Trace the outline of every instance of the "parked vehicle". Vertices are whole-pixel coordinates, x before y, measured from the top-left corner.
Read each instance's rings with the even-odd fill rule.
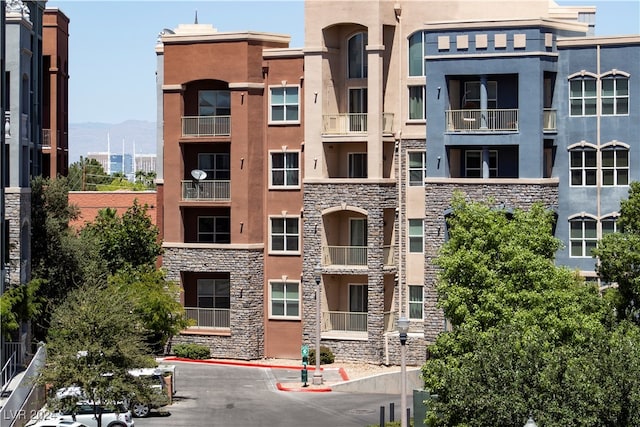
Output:
[[[31,427],[88,427],[81,423],[72,421],[56,419],[51,420],[41,420],[36,422],[32,424],[30,423],[26,424],[26,426]]]
[[[152,390],[152,395],[137,399],[132,399],[128,406],[134,417],[147,417],[152,409],[160,408],[171,403],[171,400],[176,391],[175,365],[161,365],[156,368],[145,368],[130,370],[129,373],[134,376],[148,382]]]

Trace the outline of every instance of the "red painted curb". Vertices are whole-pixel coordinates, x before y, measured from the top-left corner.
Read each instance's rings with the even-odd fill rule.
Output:
[[[313,389],[301,387],[297,388],[289,387],[285,387],[280,383],[276,383],[277,390],[284,391],[306,392],[330,392],[332,391],[330,387],[321,388],[317,388]]]
[[[190,359],[171,356],[163,359],[163,360],[168,361],[172,361],[189,362],[196,363],[215,364],[235,366],[250,367],[255,367],[274,368],[294,370],[301,370],[304,368],[300,366],[275,365],[253,362],[231,361],[224,360],[204,359]],[[315,366],[309,367],[308,365],[307,370],[315,370]],[[343,368],[338,368],[342,371],[344,371]],[[341,375],[344,379],[344,377],[341,371]],[[321,371],[325,369],[321,367]]]

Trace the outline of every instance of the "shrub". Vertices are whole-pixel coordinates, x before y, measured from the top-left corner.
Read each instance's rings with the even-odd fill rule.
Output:
[[[335,358],[334,354],[329,347],[325,346],[320,346],[320,364],[330,364],[334,362]],[[315,365],[316,361],[315,356],[315,348],[309,350],[309,365]]]
[[[174,353],[177,357],[185,358],[190,359],[198,359],[198,360],[210,358],[210,349],[202,345],[193,343],[187,343],[185,344],[177,344],[173,347]]]

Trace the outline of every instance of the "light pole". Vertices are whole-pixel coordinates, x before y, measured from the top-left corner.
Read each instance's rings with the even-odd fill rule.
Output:
[[[315,368],[312,381],[313,385],[321,385],[323,382],[323,378],[320,366],[320,336],[321,330],[320,326],[321,316],[320,284],[322,279],[322,268],[320,264],[317,264],[314,269],[314,277],[316,284],[316,323],[315,346]]]
[[[406,392],[407,383],[406,378],[406,350],[405,346],[407,339],[407,335],[409,328],[409,320],[404,317],[400,317],[397,322],[397,326],[401,347],[401,427],[407,427],[408,425],[407,415]]]

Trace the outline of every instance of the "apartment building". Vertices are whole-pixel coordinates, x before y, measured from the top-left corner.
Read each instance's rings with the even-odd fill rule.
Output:
[[[289,35],[255,32],[220,32],[209,24],[182,24],[172,30],[166,29],[160,34],[157,46],[158,134],[157,164],[158,224],[162,234],[164,250],[162,261],[170,279],[179,282],[182,290],[181,301],[194,324],[172,342],[200,342],[212,348],[212,356],[248,359],[264,357],[299,357],[302,331],[302,232],[304,220],[302,209],[302,183],[304,143],[302,105],[304,86],[302,49],[289,49]]]
[[[43,47],[42,92],[43,97],[42,114],[41,162],[42,166],[41,174],[45,177],[55,178],[59,175],[68,176],[69,151],[68,138],[68,82],[69,78],[68,59],[69,19],[59,8],[46,8],[43,17],[43,33],[42,37]]]

